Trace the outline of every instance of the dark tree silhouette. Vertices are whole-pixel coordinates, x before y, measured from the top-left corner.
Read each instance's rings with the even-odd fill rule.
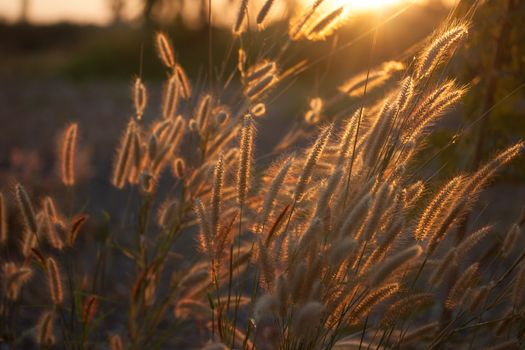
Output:
[[[149,22],[151,19],[151,15],[154,5],[160,1],[156,0],[144,0],[144,2],[143,15],[146,22]]]
[[[115,24],[122,22],[123,12],[125,4],[125,0],[108,0],[112,16],[112,22]]]
[[[25,23],[28,21],[28,17],[30,4],[30,0],[21,0],[21,4],[19,20],[20,23]]]

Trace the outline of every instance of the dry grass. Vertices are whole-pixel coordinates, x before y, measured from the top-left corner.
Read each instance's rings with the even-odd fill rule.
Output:
[[[445,77],[441,68],[466,35],[468,25],[462,22],[447,24],[428,41],[415,62],[392,62],[346,81],[334,96],[310,98],[305,120],[291,130],[271,154],[279,160],[264,170],[254,158],[257,118],[264,115],[273,95],[285,82],[301,72],[305,65],[279,61],[293,41],[303,38],[316,40],[330,35],[340,23],[341,9],[322,9],[320,0],[291,23],[289,43],[273,58],[253,56],[242,46],[239,52],[238,72],[242,86],[232,105],[223,104],[221,90],[198,94],[176,59],[168,37],[160,32],[156,38],[160,58],[168,70],[161,117],[147,126],[142,119],[147,103],[146,87],[139,77],[134,80],[132,95],[136,113],[128,122],[116,154],[111,183],[117,188],[139,193],[139,208],[133,215],[136,232],[128,232],[125,246],[111,234],[105,244],[132,261],[132,271],[117,271],[113,276],[132,274],[124,298],[111,294],[111,289],[96,287],[101,275],[111,269],[102,247],[92,258],[93,270],[77,264],[72,250],[78,235],[88,217],[79,210],[81,203],[72,203],[64,212],[47,196],[38,207],[21,184],[15,186],[16,207],[25,232],[20,251],[8,250],[8,242],[19,242],[22,234],[9,229],[6,197],[0,196],[0,242],[3,246],[1,324],[3,341],[20,348],[31,336],[41,347],[135,349],[155,348],[181,343],[191,348],[220,349],[319,349],[470,348],[493,345],[508,349],[522,342],[523,302],[525,295],[525,255],[509,251],[525,226],[525,218],[518,218],[506,236],[498,236],[490,226],[460,236],[457,232],[481,191],[500,169],[523,152],[522,141],[502,151],[475,172],[458,175],[431,194],[412,163],[432,125],[461,98],[466,89]],[[83,126],[71,123],[65,134],[61,155],[61,178],[68,191],[74,190],[76,136]],[[383,98],[346,112],[330,109],[338,98],[353,98],[369,94],[379,87],[389,86]],[[197,249],[184,262],[171,252],[177,238],[184,233],[193,235]],[[40,303],[23,294],[32,287],[44,290],[42,277],[47,278],[47,297]],[[233,33],[242,36],[246,19],[246,1],[242,1]],[[308,148],[301,147],[308,124],[320,125]],[[183,324],[190,321],[199,328],[199,337],[187,338]],[[17,321],[27,312],[35,323],[25,330]],[[257,19],[261,25],[273,3],[267,0]],[[504,242],[487,251],[479,242],[499,240]],[[173,191],[165,191],[160,178],[170,180]],[[391,81],[401,71],[399,82]]]

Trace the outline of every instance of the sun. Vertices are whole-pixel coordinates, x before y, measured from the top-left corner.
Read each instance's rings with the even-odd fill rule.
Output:
[[[302,37],[311,40],[323,40],[337,29],[343,25],[356,14],[371,12],[381,13],[382,10],[397,4],[419,2],[424,0],[302,0],[300,4],[301,11],[298,14],[291,22],[289,33],[292,40],[297,40]]]
[[[348,11],[353,12],[363,12],[376,11],[394,5],[404,3],[412,2],[415,0],[326,0],[330,5],[335,7],[344,6]]]

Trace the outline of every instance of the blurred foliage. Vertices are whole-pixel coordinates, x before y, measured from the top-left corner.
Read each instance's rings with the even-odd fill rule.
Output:
[[[101,79],[130,80],[134,74],[141,74],[146,81],[159,82],[165,78],[154,49],[152,35],[158,28],[167,32],[175,45],[177,58],[200,88],[207,78],[209,28],[205,25],[192,29],[187,27],[179,14],[183,1],[145,0],[143,19],[130,23],[115,21],[112,26],[104,27],[63,24],[36,26],[25,23],[14,25],[0,24],[0,75],[33,79],[41,77],[82,80]],[[525,87],[520,85],[525,84],[525,27],[521,24],[525,14],[525,1],[513,0],[482,1],[473,17],[469,37],[449,68],[461,83],[469,84],[469,92],[464,99],[462,107],[428,139],[428,150],[437,161],[434,170],[441,169],[444,177],[448,177],[459,168],[470,170],[497,150],[525,136]],[[306,51],[312,62],[318,62],[308,69],[286,94],[290,110],[297,110],[307,102],[288,97],[308,90],[312,98],[332,86],[336,86],[348,77],[386,59],[406,57],[406,50],[434,29],[447,12],[447,8],[436,6],[420,7],[416,6],[386,25],[378,33],[373,56],[368,60],[371,36],[362,34],[369,32],[372,25],[383,19],[370,15],[355,17],[331,39],[320,43],[300,43],[289,55],[304,58]],[[231,47],[230,29],[212,27],[211,32],[213,37],[211,51],[215,66],[230,53],[227,72],[235,68],[236,47]],[[287,30],[285,22],[277,22],[268,27],[264,36],[273,38],[270,42],[258,40],[255,34],[250,48],[262,55],[282,44]],[[504,180],[517,181],[525,178],[525,160],[520,159],[505,171]],[[462,0],[455,14],[458,19],[468,15],[468,11],[477,0]],[[501,31],[504,24],[510,29],[502,38]],[[480,136],[482,140],[479,152],[476,148]],[[422,157],[427,161],[428,152],[424,150]],[[109,2],[118,8],[120,1]],[[207,20],[201,10],[203,24]],[[503,47],[497,56],[498,44]],[[387,18],[390,14],[385,12],[382,18]]]
[[[87,79],[120,79],[129,80],[133,74],[139,74],[142,66],[143,79],[159,81],[165,77],[155,53],[152,36],[155,31],[161,29],[166,32],[173,41],[177,58],[194,80],[206,78],[209,53],[209,28],[204,26],[196,29],[187,28],[181,19],[174,18],[170,23],[155,22],[148,25],[141,23],[121,23],[106,27],[86,26],[63,24],[36,26],[25,24],[10,25],[0,24],[0,50],[5,53],[0,59],[0,75],[33,78],[40,77]],[[370,27],[389,17],[395,10],[383,13],[382,17],[371,14],[356,16],[330,40],[316,43],[302,42],[296,45],[291,55],[304,56],[307,52],[311,62],[317,62],[303,75],[307,88],[315,87],[312,96],[325,87],[339,84],[346,78],[368,67],[401,55],[405,49],[416,43],[428,34],[447,13],[447,9],[442,7],[420,7],[416,6],[384,24],[378,34],[373,56],[370,63],[368,57],[371,39]],[[268,55],[286,40],[287,26],[285,22],[276,22],[266,28],[264,35],[252,35],[249,49],[259,55]],[[229,28],[211,27],[213,66],[219,66],[225,57],[230,57],[227,70],[234,70],[237,47],[233,47]]]
[[[429,141],[434,152],[439,151],[438,158],[446,176],[450,176],[453,168],[459,163],[464,170],[472,170],[498,150],[520,139],[525,139],[525,27],[522,22],[525,17],[525,2],[518,0],[507,0],[487,1],[465,0],[460,2],[456,13],[457,17],[469,16],[469,9],[477,2],[481,3],[473,17],[469,37],[451,68],[453,75],[461,82],[469,85],[469,92],[464,99],[462,114],[464,119],[461,137],[454,130],[442,131],[432,136]],[[525,159],[521,157],[505,170],[505,174],[501,176],[507,181],[522,181],[525,177]]]

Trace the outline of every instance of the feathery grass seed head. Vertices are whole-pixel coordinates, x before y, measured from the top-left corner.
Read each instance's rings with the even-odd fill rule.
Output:
[[[240,0],[240,2],[237,17],[234,24],[233,30],[233,34],[238,35],[242,34],[243,28],[243,24],[247,15],[248,5],[248,0]]]
[[[15,186],[15,194],[18,206],[23,218],[26,229],[32,233],[36,235],[38,231],[37,219],[31,202],[28,194],[25,189],[20,183]]]
[[[54,258],[50,257],[46,260],[46,272],[47,282],[51,300],[52,304],[58,305],[62,304],[64,297],[61,276],[60,271],[56,262]]]
[[[141,120],[146,106],[148,97],[146,88],[142,81],[140,77],[137,77],[133,85],[132,90],[132,99],[134,104],[137,120]]]
[[[110,336],[110,349],[113,350],[122,350],[124,349],[122,340],[120,336],[121,335],[115,334]]]
[[[61,172],[61,178],[64,185],[69,186],[74,185],[75,181],[74,167],[75,151],[77,139],[77,133],[78,125],[74,123],[69,125],[65,131],[61,146],[60,156]]]
[[[174,73],[178,81],[180,88],[180,92],[183,99],[188,100],[191,96],[191,87],[189,79],[186,73],[182,67],[178,64],[177,64],[174,69]]]
[[[239,150],[240,148],[239,163],[237,174],[237,185],[238,203],[242,206],[244,203],[250,187],[250,182],[252,174],[252,170],[254,141],[254,123],[251,115],[248,114],[244,116],[243,123],[241,130]]]
[[[7,205],[5,201],[4,196],[1,192],[0,194],[0,245],[5,244],[7,243],[8,237],[8,218]]]
[[[274,2],[274,0],[266,0],[260,10],[258,14],[256,19],[256,23],[259,25],[262,25],[270,10]]]
[[[44,347],[50,347],[55,344],[54,325],[54,315],[53,311],[48,311],[40,316],[37,327],[37,340],[36,338],[38,344]]]
[[[172,45],[165,33],[161,32],[157,32],[156,37],[157,52],[163,63],[167,68],[174,68],[175,65],[174,52]]]
[[[258,103],[250,109],[250,113],[256,117],[258,117],[263,116],[266,112],[266,108],[264,103]]]
[[[315,301],[311,301],[302,306],[294,317],[292,327],[292,332],[298,337],[307,337],[311,331],[315,329],[320,326],[320,322],[322,318],[323,314],[325,310],[325,306],[319,302]]]
[[[301,200],[307,185],[311,177],[315,167],[330,137],[334,125],[330,125],[323,130],[320,134],[316,141],[310,149],[309,154],[308,154],[294,192],[294,198],[297,202]]]
[[[420,78],[424,77],[431,73],[434,68],[439,64],[447,53],[457,46],[458,42],[467,34],[468,30],[467,25],[460,23],[437,36],[425,49],[418,59],[416,71],[416,76]]]
[[[128,124],[125,132],[121,140],[116,159],[113,169],[113,173],[111,181],[114,186],[120,189],[125,186],[127,177],[129,173],[132,164],[132,160],[135,150],[135,145],[134,141],[136,125],[134,121],[130,120]]]
[[[479,263],[475,263],[470,266],[467,269],[456,281],[450,290],[444,305],[448,310],[453,310],[456,306],[460,305],[467,294],[467,290],[472,287],[478,275],[479,267]]]
[[[370,286],[378,286],[382,284],[388,277],[392,275],[395,271],[404,266],[421,255],[423,250],[420,245],[414,245],[393,256],[381,264],[377,271],[374,273],[370,279]]]
[[[211,201],[211,218],[210,220],[212,236],[214,239],[218,236],[220,224],[220,217],[222,201],[223,182],[224,174],[224,164],[223,157],[221,154],[215,165],[214,172]]]

